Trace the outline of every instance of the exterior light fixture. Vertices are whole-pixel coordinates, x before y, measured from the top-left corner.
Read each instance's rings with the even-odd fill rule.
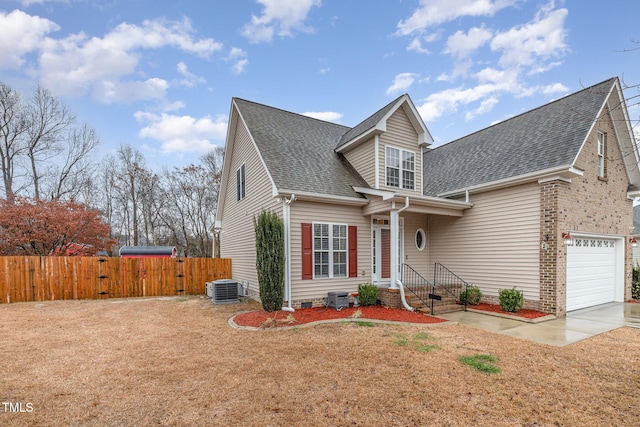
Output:
[[[636,248],[638,245],[638,243],[635,237],[631,237],[629,240],[630,243],[633,248]]]
[[[573,244],[573,239],[569,231],[566,232],[562,232],[562,238],[564,242],[564,244],[568,246],[572,246]]]

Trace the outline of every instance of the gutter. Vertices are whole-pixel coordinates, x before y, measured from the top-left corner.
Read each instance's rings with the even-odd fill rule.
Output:
[[[397,278],[396,283],[400,292],[401,300],[402,303],[405,309],[409,311],[415,311],[415,309],[408,304],[406,300],[403,286],[402,281],[398,279]]]
[[[406,300],[404,291],[402,281],[396,278],[396,283],[400,292],[401,301],[405,309],[409,311],[414,311],[414,308],[409,305]],[[409,198],[407,195],[405,198],[405,205],[397,211],[399,215],[399,213],[405,210],[409,207]]]
[[[461,188],[438,194],[437,197],[445,198],[466,195],[467,192],[474,192],[487,191],[541,180],[560,179],[569,180],[573,177],[583,176],[583,171],[570,165],[566,165],[544,170],[489,182]]]

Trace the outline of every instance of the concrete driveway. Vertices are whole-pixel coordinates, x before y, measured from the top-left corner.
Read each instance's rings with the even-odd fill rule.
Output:
[[[640,304],[615,302],[569,312],[566,317],[537,323],[530,323],[474,312],[460,312],[450,313],[438,316],[448,320],[502,334],[556,346],[565,346],[587,338],[625,326],[640,328]]]

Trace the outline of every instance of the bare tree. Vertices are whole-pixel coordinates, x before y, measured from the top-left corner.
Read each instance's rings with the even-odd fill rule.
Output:
[[[6,200],[14,200],[15,195],[23,191],[36,200],[44,198],[58,199],[65,198],[71,199],[81,192],[90,179],[89,156],[100,141],[94,129],[87,125],[77,126],[75,116],[61,100],[42,87],[37,87],[30,98],[24,99],[19,93],[8,86],[0,83],[0,168],[2,172]]]
[[[52,199],[57,200],[63,198],[75,198],[79,193],[87,188],[91,183],[93,175],[92,170],[92,164],[90,160],[90,154],[100,143],[100,139],[94,129],[85,124],[79,128],[75,128],[69,131],[62,147],[51,177],[51,189],[50,194]]]
[[[44,88],[38,86],[25,110],[25,119],[28,124],[26,135],[25,151],[28,158],[30,172],[33,185],[33,193],[36,200],[41,200],[41,180],[48,171],[49,160],[64,150],[63,143],[68,129],[74,125],[76,119],[66,105]]]
[[[16,172],[17,160],[24,151],[23,136],[27,131],[29,126],[28,122],[25,118],[24,109],[21,94],[4,84],[0,83],[0,167],[2,171],[3,181],[6,199],[10,201],[14,201],[14,181]]]
[[[166,211],[165,221],[180,245],[184,247],[187,256],[206,257],[211,256],[212,243],[211,245],[213,222],[220,182],[222,159],[222,150],[218,149],[209,153],[201,158],[202,165],[190,165],[181,169],[175,167],[172,171],[165,170],[164,177],[167,187],[167,192],[171,201],[171,210]]]
[[[139,206],[140,191],[143,177],[148,173],[146,169],[146,161],[142,153],[128,144],[119,146],[117,153],[118,167],[114,182],[114,187],[118,192],[125,211],[125,216],[128,235],[132,236],[132,244],[136,247],[139,243],[139,234],[140,230],[139,215],[140,204]]]

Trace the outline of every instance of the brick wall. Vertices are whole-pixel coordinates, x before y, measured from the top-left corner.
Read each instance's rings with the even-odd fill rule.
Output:
[[[605,111],[592,130],[575,164],[577,168],[584,170],[584,176],[572,179],[570,183],[560,180],[551,181],[540,184],[540,199],[541,203],[540,226],[541,249],[540,254],[540,283],[541,293],[540,300],[541,310],[559,316],[566,315],[566,271],[567,249],[562,240],[562,232],[568,231],[620,236],[624,237],[625,245],[625,299],[630,298],[631,280],[632,252],[628,241],[632,228],[632,201],[627,198],[628,179],[609,112]],[[605,178],[598,177],[597,131],[605,132],[606,136],[606,145]]]

